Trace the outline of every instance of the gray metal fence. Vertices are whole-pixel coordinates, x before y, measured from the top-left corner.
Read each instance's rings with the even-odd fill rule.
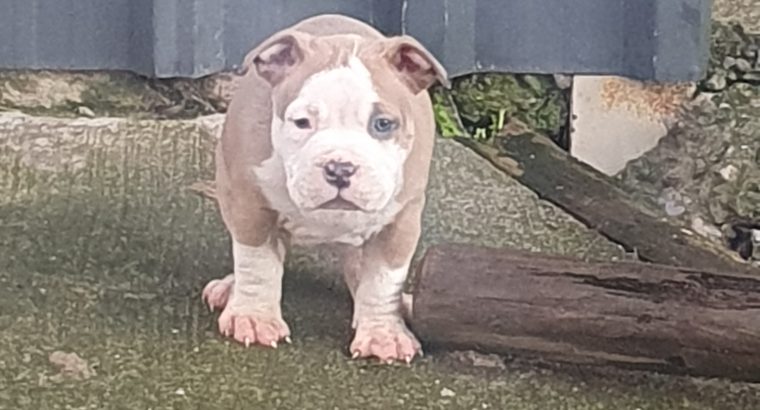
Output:
[[[0,68],[123,69],[154,77],[197,77],[234,67],[254,44],[278,29],[311,15],[322,13],[341,13],[367,21],[388,34],[407,33],[416,37],[440,58],[452,76],[478,71],[616,74],[636,78],[666,81],[695,80],[702,76],[707,60],[711,0],[0,0]]]

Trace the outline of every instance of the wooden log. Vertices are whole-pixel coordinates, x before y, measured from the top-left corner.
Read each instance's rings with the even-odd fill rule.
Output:
[[[410,302],[409,322],[424,343],[489,352],[518,354],[553,361],[594,365],[611,365],[628,368],[755,381],[760,381],[760,277],[739,273],[719,272],[637,262],[591,263],[570,258],[529,253],[518,251],[454,245],[442,245],[429,248],[417,268]]]
[[[659,217],[616,185],[612,179],[572,157],[558,147],[547,137],[534,132],[518,122],[514,121],[505,126],[502,134],[489,144],[482,143],[469,138],[459,138],[458,141],[472,149],[498,168],[535,192],[542,198],[556,205],[613,241],[636,253],[644,261],[681,266],[686,266],[760,274],[760,270],[741,260],[737,254],[687,229],[679,227]]]

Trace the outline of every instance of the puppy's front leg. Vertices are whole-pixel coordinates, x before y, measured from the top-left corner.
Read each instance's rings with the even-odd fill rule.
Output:
[[[376,357],[385,362],[400,360],[410,362],[421,350],[420,343],[406,325],[402,316],[402,289],[420,236],[421,224],[421,215],[424,204],[424,198],[419,198],[405,207],[393,223],[367,242],[350,257],[359,258],[345,265],[347,269],[357,269],[353,272],[345,271],[350,287],[352,287],[351,278],[355,278],[353,294],[354,298],[354,313],[352,325],[355,329],[355,336],[350,348],[352,357]]]
[[[281,339],[289,340],[290,331],[281,314],[281,287],[285,249],[281,241],[274,239],[259,246],[248,246],[233,239],[234,274],[220,280],[211,281],[204,290],[204,297],[211,307],[225,307],[218,320],[220,333],[248,346],[254,344],[276,347]]]

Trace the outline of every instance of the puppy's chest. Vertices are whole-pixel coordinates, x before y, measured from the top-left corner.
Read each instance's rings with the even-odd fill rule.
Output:
[[[340,243],[355,246],[359,246],[372,236],[379,232],[392,221],[392,215],[388,212],[373,214],[360,214],[356,212],[332,211],[322,211],[306,216],[295,213],[289,213],[279,210],[280,214],[279,222],[281,227],[291,234],[292,243],[302,245],[313,245],[329,243]]]

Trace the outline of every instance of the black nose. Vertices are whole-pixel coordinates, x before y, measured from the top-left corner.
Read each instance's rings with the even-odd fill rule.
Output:
[[[329,161],[323,168],[324,179],[330,184],[340,189],[347,188],[350,184],[350,177],[355,174],[357,167],[350,162]]]

